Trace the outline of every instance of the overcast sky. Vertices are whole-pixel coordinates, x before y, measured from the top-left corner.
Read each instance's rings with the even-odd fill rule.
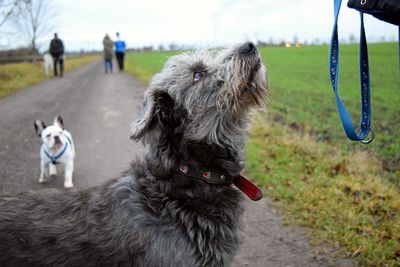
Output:
[[[296,35],[300,41],[311,42],[316,39],[325,42],[329,42],[333,21],[333,0],[207,0],[166,0],[162,1],[150,0],[54,0],[54,6],[57,10],[58,15],[55,20],[55,30],[63,40],[67,50],[94,49],[99,49],[105,33],[109,33],[111,37],[115,39],[115,32],[119,31],[129,47],[139,47],[145,45],[167,45],[172,43],[202,46],[240,42],[247,40],[253,41],[260,40],[270,41],[293,40]],[[396,41],[398,28],[393,25],[385,23],[367,15],[365,19],[367,38],[371,41],[377,41],[382,39]],[[352,33],[358,40],[359,32],[359,13],[346,7],[347,0],[343,0],[340,18],[340,38],[347,40]],[[46,49],[52,34],[39,40],[42,49]]]

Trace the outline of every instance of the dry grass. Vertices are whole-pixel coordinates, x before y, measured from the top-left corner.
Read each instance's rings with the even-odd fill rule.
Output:
[[[16,63],[10,64],[0,65],[0,98],[10,95],[20,90],[48,79],[44,74],[43,67],[41,62],[37,62],[35,63]],[[72,70],[76,68],[100,58],[99,56],[83,56],[85,57],[68,58],[65,63],[65,69],[67,72]]]

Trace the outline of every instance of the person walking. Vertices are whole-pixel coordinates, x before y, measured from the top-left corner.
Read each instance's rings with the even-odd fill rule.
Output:
[[[103,39],[103,43],[104,51],[103,53],[104,55],[105,73],[107,74],[108,72],[112,73],[113,68],[112,59],[114,43],[111,39],[107,33]]]
[[[125,40],[124,42],[120,37],[120,36],[119,32],[116,33],[117,39],[115,43],[115,52],[118,63],[119,69],[121,71],[125,70],[124,69],[124,56],[126,48]]]
[[[59,64],[60,72],[60,77],[64,76],[63,75],[64,69],[64,45],[61,39],[57,37],[59,36],[55,33],[53,38],[50,43],[50,46],[49,51],[53,59],[54,69],[54,77],[58,76],[57,64],[58,66]]]

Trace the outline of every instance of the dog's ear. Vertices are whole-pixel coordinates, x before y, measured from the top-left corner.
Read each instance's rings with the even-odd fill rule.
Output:
[[[130,138],[135,140],[139,140],[144,134],[152,130],[158,124],[163,124],[163,122],[168,123],[165,119],[172,115],[174,105],[174,101],[167,91],[155,90],[146,96],[142,106],[139,119],[135,121],[131,124],[130,134]]]
[[[43,121],[39,120],[36,120],[34,123],[35,130],[38,136],[41,137],[41,133],[46,127],[46,126]]]
[[[63,121],[63,118],[59,115],[55,117],[54,122],[53,124],[57,125],[62,129],[64,130],[65,129]]]

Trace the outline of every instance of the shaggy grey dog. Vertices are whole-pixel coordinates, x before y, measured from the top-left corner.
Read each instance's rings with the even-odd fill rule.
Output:
[[[242,45],[219,51],[203,51],[178,55],[170,59],[162,71],[153,78],[146,93],[140,118],[132,124],[131,139],[143,141],[147,148],[145,157],[132,163],[131,168],[122,177],[95,188],[78,192],[44,191],[1,196],[0,201],[0,266],[141,266],[145,267],[184,266],[229,266],[237,245],[237,233],[238,221],[242,210],[240,206],[241,193],[232,186],[235,177],[239,176],[245,161],[244,148],[249,128],[251,115],[256,108],[263,106],[267,92],[266,72],[256,48],[250,42]]]

